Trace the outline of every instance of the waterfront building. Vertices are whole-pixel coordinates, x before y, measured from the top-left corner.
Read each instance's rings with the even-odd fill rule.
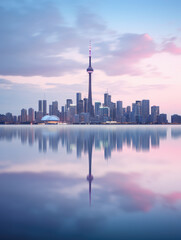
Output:
[[[95,102],[95,116],[99,116],[100,112],[101,102]]]
[[[181,122],[181,116],[176,114],[175,114],[171,116],[171,123],[176,124],[180,124]]]
[[[78,106],[79,102],[81,99],[81,93],[79,92],[77,93],[76,94],[76,99],[77,113],[78,113],[79,109],[78,111]]]
[[[117,101],[116,114],[116,118],[117,122],[122,122],[123,110],[123,105],[122,101]]]
[[[103,122],[109,121],[110,113],[110,108],[108,107],[102,107],[101,105],[100,110],[100,121]]]
[[[79,100],[77,104],[77,114],[79,114],[83,112],[83,100]]]
[[[53,115],[52,110],[52,105],[50,103],[49,108],[49,115]]]
[[[152,106],[151,109],[151,122],[154,123],[158,123],[159,110],[159,106]]]
[[[73,103],[72,99],[67,99],[66,102],[66,109],[68,110],[71,104],[73,104]]]
[[[158,118],[158,123],[161,124],[167,124],[168,122],[167,118],[167,114],[163,114],[163,113],[159,115]]]
[[[23,123],[27,122],[27,110],[23,108],[21,111],[21,122]]]
[[[58,112],[58,101],[53,101],[52,104],[52,115],[58,116],[59,115]]]
[[[142,100],[142,105],[141,103],[142,107],[142,110],[141,108],[142,112],[141,111],[142,119],[142,123],[145,123],[143,124],[148,123],[149,113],[149,107],[150,103],[149,105],[149,100]]]
[[[45,100],[43,100],[43,115],[44,117],[47,113],[47,101]]]
[[[29,108],[28,111],[28,121],[30,122],[34,122],[35,118],[34,117],[34,109],[33,108]]]
[[[38,111],[41,112],[43,111],[42,104],[42,100],[39,100],[38,103]]]
[[[88,113],[88,98],[84,98],[83,101],[83,111],[84,113]]]

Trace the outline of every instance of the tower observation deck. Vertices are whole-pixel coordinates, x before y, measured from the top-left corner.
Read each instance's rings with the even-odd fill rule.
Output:
[[[94,70],[93,69],[91,65],[91,44],[90,42],[89,49],[89,67],[88,65],[87,71],[89,75],[89,79],[88,94],[88,112],[90,115],[90,117],[93,117],[94,116],[94,112],[92,102],[92,74]]]

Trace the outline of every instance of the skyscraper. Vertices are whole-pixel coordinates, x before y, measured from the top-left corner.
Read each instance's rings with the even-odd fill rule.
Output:
[[[104,106],[108,106],[108,93],[105,93],[104,96]]]
[[[95,116],[98,116],[99,115],[99,111],[101,104],[101,102],[95,102]]]
[[[73,103],[72,99],[68,99],[66,100],[66,104],[67,110],[69,110],[67,109],[71,106],[69,105]]]
[[[107,107],[107,106],[110,107],[111,105],[111,95],[107,94],[109,93],[104,93],[104,106]]]
[[[152,106],[151,109],[151,119],[152,123],[157,123],[158,122],[159,110],[159,106]]]
[[[79,92],[77,93],[76,94],[76,100],[77,112],[78,114],[78,104],[80,99],[81,101],[81,93]]]
[[[42,112],[42,100],[39,100],[38,103],[38,111],[41,112]]]
[[[142,123],[148,123],[149,113],[149,100],[142,100]]]
[[[50,103],[49,108],[49,115],[52,115],[52,105]]]
[[[122,101],[117,101],[117,105],[116,118],[118,122],[121,122],[122,121],[123,111],[122,105]]]
[[[30,122],[34,122],[34,109],[33,108],[29,108],[28,111],[28,121]]]
[[[79,114],[83,112],[83,100],[79,100],[77,104],[77,114]]]
[[[23,123],[27,122],[27,110],[26,109],[22,109],[21,112],[21,122]]]
[[[89,99],[85,98],[83,100],[83,104],[84,110],[83,108],[84,113],[87,113],[88,111],[88,100]]]
[[[141,116],[142,112],[142,102],[140,101],[136,101],[136,123],[141,123],[142,121],[142,114]]]
[[[43,115],[44,117],[47,113],[47,101],[45,100],[43,100]]]
[[[54,101],[53,103],[52,101],[52,115],[58,116],[58,101]]]
[[[90,115],[90,117],[93,117],[94,116],[94,112],[92,102],[92,96],[91,81],[91,74],[93,73],[93,69],[91,65],[91,45],[90,43],[89,50],[89,68],[88,66],[87,71],[89,75],[89,81],[88,96],[88,112]]]

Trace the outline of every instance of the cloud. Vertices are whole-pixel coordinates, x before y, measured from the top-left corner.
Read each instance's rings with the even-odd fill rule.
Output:
[[[18,8],[0,8],[0,31],[2,35],[0,46],[1,57],[0,64],[0,75],[11,75],[32,76],[36,75],[47,76],[59,76],[68,72],[72,73],[82,68],[81,64],[79,62],[68,59],[64,59],[61,55],[69,49],[72,48],[77,47],[77,42],[81,42],[80,37],[77,33],[75,28],[69,27],[64,24],[64,21],[58,9],[48,1],[41,1],[34,6],[33,4],[26,4]]]
[[[1,54],[0,65],[0,75],[5,76],[44,76],[49,77],[66,75],[67,73],[74,74],[85,67],[81,57],[71,57],[67,58],[67,53],[72,53],[76,50],[83,56],[87,56],[88,52],[88,44],[89,40],[93,40],[93,55],[95,62],[95,68],[105,72],[108,76],[112,76],[131,75],[129,76],[144,75],[146,69],[139,67],[139,63],[143,60],[151,57],[155,54],[163,52],[169,52],[175,55],[181,54],[181,50],[174,42],[177,38],[171,38],[159,45],[146,33],[142,34],[130,33],[120,34],[109,29],[107,23],[99,16],[82,6],[78,6],[78,11],[73,23],[69,26],[61,13],[60,8],[59,1],[51,1],[47,0],[37,1],[8,1],[1,1],[0,6],[0,27],[1,37],[0,50]],[[161,51],[157,50],[161,47]]]
[[[133,75],[138,75],[142,74],[142,73],[141,69],[138,69],[136,65],[143,59],[148,58],[152,56],[156,53],[156,45],[152,38],[147,34],[134,34],[128,33],[130,34],[124,34],[120,37],[117,39],[117,43],[114,50],[109,49],[109,54],[102,60],[96,64],[97,68],[103,70],[107,73],[106,74],[114,76],[115,75],[122,75],[126,74]]]
[[[95,33],[95,32],[100,34],[104,33],[107,29],[106,23],[104,22],[102,18],[101,18],[97,15],[91,12],[85,8],[81,7],[79,9],[77,17],[76,22],[78,29],[80,29],[87,32],[91,33]]]
[[[163,52],[167,52],[175,55],[180,55],[181,53],[181,47],[179,47],[173,42],[169,42],[165,44],[163,50]]]
[[[103,189],[107,189],[106,192],[107,191],[106,195],[111,197],[114,196],[116,197],[118,201],[117,203],[121,209],[128,212],[141,211],[146,212],[144,211],[148,211],[154,206],[156,199],[155,193],[151,191],[151,190],[140,187],[135,181],[139,176],[135,174],[112,173],[110,173],[98,179],[97,180],[98,184],[100,184],[103,188],[102,191],[104,191]]]

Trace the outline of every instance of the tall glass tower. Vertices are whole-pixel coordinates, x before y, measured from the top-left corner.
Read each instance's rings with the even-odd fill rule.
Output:
[[[91,80],[91,74],[93,73],[93,69],[91,65],[91,44],[90,42],[89,49],[89,68],[88,66],[87,71],[89,75],[89,81],[88,96],[88,112],[90,115],[90,117],[93,117],[94,116],[94,112],[92,102],[92,95],[91,82],[92,78]]]

